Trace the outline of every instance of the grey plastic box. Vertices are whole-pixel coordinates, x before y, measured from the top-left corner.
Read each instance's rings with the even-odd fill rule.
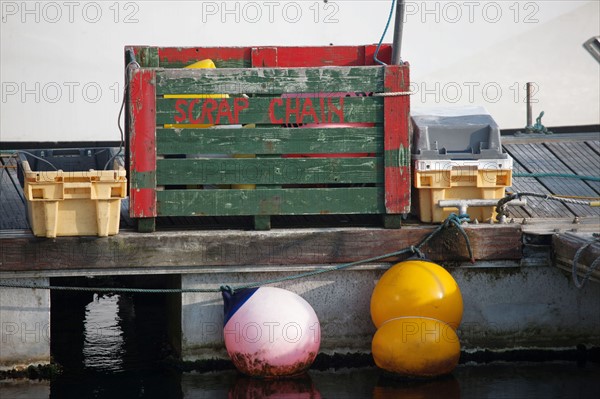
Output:
[[[468,107],[464,109],[459,108],[449,111],[445,108],[441,113],[434,110],[414,114],[411,116],[413,128],[413,141],[412,156],[413,160],[463,160],[508,159],[508,154],[502,152],[500,130],[493,118],[482,108],[476,107]]]

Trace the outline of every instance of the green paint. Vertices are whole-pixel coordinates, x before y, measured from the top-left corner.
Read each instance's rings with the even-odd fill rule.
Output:
[[[223,59],[212,59],[215,64],[216,68],[247,68],[251,67],[251,63],[249,60],[239,59],[221,60]],[[160,65],[163,68],[184,68],[197,62],[206,59],[205,57],[203,58],[197,58],[191,59],[185,62],[177,61],[170,61],[169,59],[165,58],[161,60]]]
[[[150,68],[155,68],[159,67],[158,47],[144,47],[139,49],[138,53],[137,60],[141,67]]]
[[[259,124],[308,123],[316,123],[339,122],[339,116],[335,114],[341,109],[341,98],[325,99],[322,108],[320,98],[302,99],[290,99],[292,107],[296,107],[296,100],[299,101],[300,112],[288,109],[286,99],[263,97],[247,99],[247,103],[236,102],[234,98],[224,99],[191,99],[157,98],[157,125],[172,124],[246,124],[255,123]],[[375,97],[354,97],[343,99],[343,106],[344,122],[358,122],[383,123],[383,98]],[[310,100],[314,109],[314,113],[307,111],[302,115],[301,111],[303,106]],[[217,107],[222,107],[223,111],[219,112]],[[236,120],[236,109],[238,116]]]
[[[336,184],[383,183],[383,171],[380,158],[364,157],[366,158],[264,158],[256,159],[252,158],[236,159],[165,159],[157,161],[157,185],[200,184],[263,184],[270,185],[299,184]]]
[[[401,144],[399,149],[393,150],[387,150],[384,152],[385,164],[386,167],[406,167],[410,165],[410,161],[411,157],[410,150],[406,148]]]
[[[410,166],[411,158],[410,148],[406,147],[401,143],[400,145],[399,152],[399,166],[404,167],[408,167]]]
[[[130,174],[130,189],[147,188],[156,188],[156,171],[145,172],[141,172],[131,171]]]
[[[156,134],[157,154],[215,153],[238,154],[298,154],[333,153],[383,153],[383,127],[365,128],[284,128],[274,127],[269,128],[237,129],[158,129]]]
[[[158,212],[160,216],[220,216],[261,215],[291,215],[314,214],[376,214],[385,213],[385,207],[383,202],[384,192],[383,187],[368,187],[368,188],[276,189],[248,190],[166,190],[157,192]]]
[[[294,93],[373,92],[383,92],[383,67],[357,67],[298,68],[235,68],[213,69],[163,69],[157,71],[157,94],[209,94],[213,93],[234,94],[269,94]]]
[[[138,218],[137,221],[137,228],[138,232],[145,233],[150,233],[155,231],[156,227],[155,218]]]

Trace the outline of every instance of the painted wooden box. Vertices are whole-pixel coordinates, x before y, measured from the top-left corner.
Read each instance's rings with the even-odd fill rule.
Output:
[[[154,231],[156,216],[254,216],[256,229],[269,229],[272,215],[349,214],[381,214],[387,227],[400,227],[400,215],[410,211],[409,128],[409,65],[373,65],[374,46],[330,46],[324,47],[168,48],[160,47],[126,47],[126,138],[130,191],[130,217],[138,219],[138,231]],[[190,69],[185,67],[205,59],[214,61],[216,69]],[[383,45],[379,55],[380,60],[390,60],[390,45]]]

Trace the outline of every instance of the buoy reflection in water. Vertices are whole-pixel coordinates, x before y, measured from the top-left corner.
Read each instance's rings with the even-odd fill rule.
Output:
[[[309,374],[304,374],[293,378],[275,379],[259,379],[240,375],[230,390],[228,396],[229,399],[252,399],[256,398],[275,399],[322,399],[321,395],[314,385]]]

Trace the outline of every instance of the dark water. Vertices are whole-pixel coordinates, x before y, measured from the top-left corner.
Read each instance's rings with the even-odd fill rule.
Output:
[[[501,363],[461,365],[449,377],[427,381],[405,381],[392,378],[373,368],[347,368],[325,371],[311,370],[306,376],[287,380],[265,381],[245,377],[232,370],[203,373],[183,372],[161,361],[170,353],[166,337],[165,296],[101,296],[87,293],[81,294],[53,294],[52,349],[54,361],[63,365],[65,372],[51,381],[0,381],[0,398],[188,398],[376,398],[402,398],[406,399],[429,398],[469,399],[492,398],[600,398],[600,364],[594,363],[579,364],[575,362],[513,363]]]

